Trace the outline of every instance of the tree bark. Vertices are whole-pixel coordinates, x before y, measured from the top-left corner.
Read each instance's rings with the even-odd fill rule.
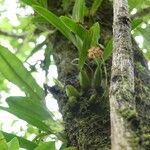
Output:
[[[131,33],[130,20],[128,14],[128,5],[127,0],[114,0],[114,13],[113,34],[113,49],[112,70],[111,76],[110,95],[110,104],[111,112],[110,110],[111,118],[111,134],[112,150],[132,150],[132,148],[130,144],[129,143],[129,138],[133,137],[134,133],[133,132],[128,126],[128,124],[125,119],[123,115],[127,113],[133,116],[129,116],[127,117],[132,117],[136,116],[135,104],[134,91],[134,72],[133,57],[133,53],[131,43]]]

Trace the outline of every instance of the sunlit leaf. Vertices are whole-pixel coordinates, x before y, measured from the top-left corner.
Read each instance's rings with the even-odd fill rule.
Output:
[[[8,144],[8,150],[19,150],[19,142],[17,138],[15,136]]]
[[[24,120],[30,124],[37,127],[38,128],[45,131],[50,131],[50,127],[47,126],[43,121],[47,119],[52,119],[53,122],[52,116],[48,113],[46,109],[43,105],[42,103],[38,103],[33,101],[29,98],[25,97],[21,97],[17,96],[19,97],[10,97],[6,99],[7,102],[9,106],[8,108],[0,106],[0,109],[4,110],[11,113]]]
[[[2,131],[3,134],[7,142],[8,142],[14,138],[15,137],[18,139],[20,147],[23,148],[25,148],[29,150],[32,150],[38,145],[34,143],[23,138],[10,133],[7,133]]]
[[[135,1],[131,0],[128,0],[128,2],[130,9],[141,7],[144,5],[144,1],[142,0],[133,0]],[[145,1],[146,1],[147,0],[145,0]]]
[[[0,133],[0,149],[3,150],[8,150],[7,142],[6,141],[1,131]]]
[[[148,52],[144,53],[145,58],[149,61],[150,61],[150,51],[146,51]]]
[[[35,100],[42,100],[44,97],[44,93],[41,87],[39,87],[39,86],[31,75],[29,71],[25,68],[20,60],[12,53],[6,48],[2,46],[0,46],[0,71],[5,77],[7,79],[11,82],[15,84],[21,88],[27,95],[31,97]]]

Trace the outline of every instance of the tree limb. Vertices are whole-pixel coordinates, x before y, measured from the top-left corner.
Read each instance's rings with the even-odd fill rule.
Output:
[[[111,125],[111,138],[112,150],[132,150],[134,149],[131,145],[129,141],[129,137],[134,139],[134,131],[129,126],[128,118],[132,117],[124,114],[131,114],[136,118],[135,102],[134,95],[134,79],[133,54],[131,40],[131,25],[128,12],[128,1],[126,0],[114,0],[113,3],[114,12],[113,31],[113,49],[112,70],[111,76],[110,93],[109,97],[110,95]],[[135,147],[135,149],[139,149],[138,148],[138,143]]]

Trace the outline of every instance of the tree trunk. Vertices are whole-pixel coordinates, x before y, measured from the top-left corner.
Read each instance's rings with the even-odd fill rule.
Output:
[[[114,13],[113,34],[113,49],[112,70],[111,76],[110,95],[110,106],[111,112],[110,110],[111,118],[111,136],[112,150],[132,150],[132,146],[129,143],[129,139],[136,135],[129,126],[127,121],[125,120],[128,119],[135,118],[136,116],[135,104],[134,89],[134,74],[133,55],[131,43],[131,35],[130,22],[128,14],[128,7],[127,0],[114,0]],[[136,148],[138,149],[138,145]]]
[[[81,93],[80,97],[71,102],[69,101],[64,88],[63,90],[57,85],[49,88],[50,91],[58,101],[60,111],[62,114],[64,122],[67,146],[74,146],[81,150],[106,150],[111,148],[110,131],[111,127],[110,122],[110,113],[114,132],[112,132],[112,148],[116,150],[129,149],[137,149],[140,147],[146,150],[148,150],[150,146],[150,127],[149,129],[150,119],[149,115],[150,107],[150,96],[149,92],[150,88],[150,79],[146,62],[136,43],[132,39],[132,49],[130,42],[130,31],[123,33],[123,37],[127,35],[128,39],[123,39],[124,43],[114,45],[111,86],[110,91],[110,106],[109,104],[109,94],[102,96],[104,92],[107,93],[105,87],[95,90],[90,88]],[[55,37],[53,37],[54,49],[53,55],[58,71],[58,79],[65,85],[72,85],[80,91],[81,90],[78,79],[78,68],[72,63],[78,56],[78,52],[76,48],[57,31]],[[97,20],[101,26],[101,37],[100,42],[105,45],[108,39],[112,38],[112,17],[113,19],[112,4],[109,0],[103,0],[101,7],[97,13],[93,20]],[[121,14],[120,18],[113,24],[121,25],[118,29],[124,30],[129,28],[129,20],[125,16],[126,14]],[[110,82],[111,66],[111,57],[106,63],[108,78]],[[118,33],[121,37],[121,34],[114,28],[114,44],[118,39]],[[87,61],[87,63],[93,71],[95,71],[95,67],[91,62]],[[87,17],[86,21],[91,23],[91,19]],[[87,5],[90,5],[91,1],[87,1]],[[116,70],[114,64],[119,67]],[[132,59],[132,52],[133,51],[134,59]],[[116,143],[117,148],[115,149],[114,143]],[[55,14],[61,14],[59,8],[59,12]],[[118,65],[122,63],[122,68]],[[113,122],[113,118],[118,121]],[[89,67],[85,66],[87,71]],[[118,57],[114,56],[118,53]],[[108,88],[110,85],[108,81]],[[127,64],[129,68],[126,68]],[[111,114],[110,112],[110,108],[111,106]]]

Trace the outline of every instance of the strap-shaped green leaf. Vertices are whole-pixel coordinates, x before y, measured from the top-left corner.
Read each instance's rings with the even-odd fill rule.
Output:
[[[101,67],[102,66],[98,65],[95,71],[93,79],[93,86],[96,90],[97,89],[101,86],[102,76],[102,72]]]
[[[91,15],[94,15],[98,9],[100,7],[103,0],[94,0],[94,1],[91,8]]]
[[[100,37],[100,27],[98,22],[96,23],[90,28],[88,32],[86,32],[86,35],[84,39],[82,48],[79,52],[79,63],[80,69],[82,69],[86,60],[87,55],[88,51],[88,49],[94,46],[97,46],[98,45],[98,41]]]
[[[91,42],[90,47],[94,47],[98,45],[98,41],[100,37],[100,27],[98,22],[96,22],[90,29],[89,31],[92,37],[91,38]]]
[[[68,27],[66,27],[66,25],[61,21],[59,17],[58,17],[53,13],[42,7],[34,5],[33,7],[37,13],[38,13],[42,16],[51,24],[55,27],[67,38],[76,46],[76,43],[74,35],[72,34]]]
[[[79,52],[79,61],[80,71],[83,67],[87,57],[88,49],[90,48],[91,40],[91,35],[89,31],[88,31],[84,39],[82,48]]]
[[[112,43],[112,39],[110,39],[107,43],[105,49],[104,47],[103,59],[104,61],[108,59],[112,52],[112,45],[113,47]]]
[[[73,11],[72,15],[74,20],[77,22],[83,22],[84,18],[85,10],[85,0],[75,0],[75,5],[74,3]]]
[[[44,57],[44,66],[43,66],[46,73],[46,77],[47,77],[49,69],[50,63],[51,65],[51,60],[50,56],[52,55],[53,45],[53,44],[49,42],[48,45],[45,50],[44,55],[45,59]]]
[[[60,18],[71,31],[80,37],[82,41],[83,41],[87,32],[87,31],[83,26],[78,23],[77,23],[72,19],[68,17],[64,16],[61,16]]]
[[[34,143],[21,137],[15,135],[10,133],[7,133],[2,131],[3,134],[7,142],[8,142],[14,138],[15,137],[18,139],[20,147],[23,148],[25,148],[29,150],[33,150],[36,146],[37,148],[37,144]]]
[[[0,71],[5,77],[7,79],[11,82],[15,84],[21,88],[26,94],[28,96],[32,97],[34,101],[35,100],[39,100],[38,101],[43,99],[44,97],[44,92],[41,87],[37,84],[35,80],[31,75],[29,71],[25,68],[20,60],[12,53],[6,48],[2,46],[0,46]]]
[[[86,90],[90,88],[91,84],[91,82],[88,75],[86,71],[82,69],[81,71],[80,69],[79,75],[79,79],[81,88],[84,90]]]

